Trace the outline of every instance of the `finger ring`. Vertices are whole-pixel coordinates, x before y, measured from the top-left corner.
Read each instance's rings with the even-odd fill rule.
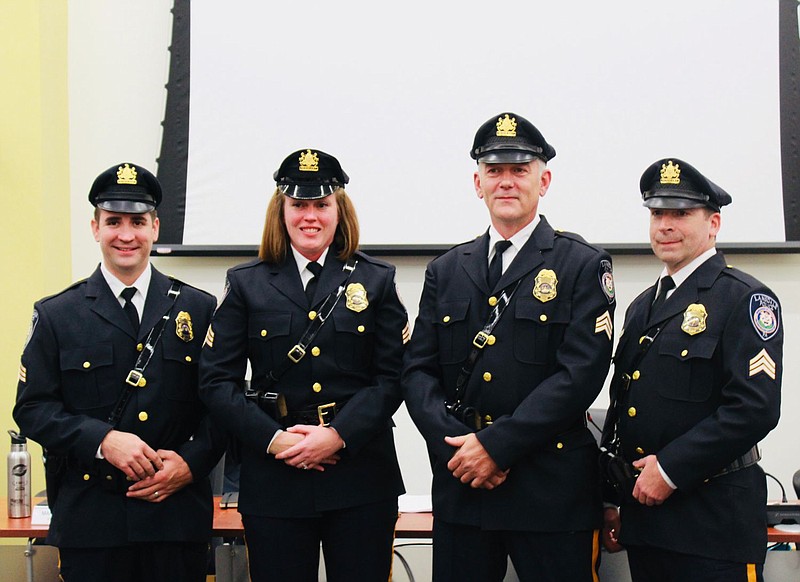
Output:
[[[157,498],[159,495],[159,491],[155,491],[153,494],[153,496]]]
[[[307,464],[306,463],[302,463],[301,465],[302,469],[307,470],[309,468]]]

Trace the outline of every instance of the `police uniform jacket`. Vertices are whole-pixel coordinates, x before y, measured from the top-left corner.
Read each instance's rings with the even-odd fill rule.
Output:
[[[257,260],[228,270],[225,295],[214,316],[201,359],[201,396],[220,423],[240,440],[242,458],[239,509],[243,514],[288,518],[317,516],[319,512],[356,506],[393,498],[404,491],[394,445],[391,416],[400,404],[399,378],[407,316],[395,290],[393,266],[359,253],[355,255],[357,263],[343,294],[302,359],[291,367],[270,390],[284,394],[289,414],[335,403],[340,409],[331,423],[346,444],[336,465],[325,465],[325,472],[299,470],[267,453],[268,445],[281,424],[243,396],[243,381],[248,360],[252,369],[251,388],[261,390],[268,373],[283,363],[310,323],[310,309],[293,255],[278,265]],[[346,281],[348,274],[331,246],[321,272],[312,305],[318,308],[325,298]],[[359,283],[366,291],[366,307],[351,291]]]
[[[757,444],[778,422],[779,414],[783,334],[778,303],[773,293],[756,279],[728,266],[719,252],[696,269],[654,313],[649,313],[656,287],[646,290],[629,307],[616,355],[611,399],[620,398],[619,434],[622,454],[629,462],[653,453],[677,489],[662,505],[649,507],[624,499],[621,511],[623,544],[647,545],[688,554],[738,562],[763,563],[766,545],[766,485],[763,471],[756,465],[720,475],[723,470]],[[637,365],[634,360],[643,335],[656,338]],[[632,377],[627,391],[621,390],[620,376],[626,373]]]
[[[529,239],[492,290],[487,285],[488,232],[474,241],[455,247],[429,264],[412,340],[406,354],[402,384],[408,410],[427,443],[432,463],[434,516],[449,522],[505,530],[550,531],[591,530],[601,524],[596,441],[585,425],[585,412],[602,388],[610,361],[614,296],[610,257],[575,234],[554,232],[543,216]],[[476,436],[500,469],[511,469],[505,482],[493,490],[474,489],[459,482],[446,467],[455,450],[444,442],[444,437],[475,432],[446,411],[444,403],[454,398],[457,376],[473,347],[473,339],[486,323],[495,297],[517,280],[522,280],[478,360],[467,384],[465,403],[475,407],[489,425]],[[549,269],[556,277],[555,291],[548,294],[541,275]]]
[[[31,334],[23,352],[14,418],[24,434],[42,445],[51,454],[67,455],[67,468],[52,515],[48,543],[62,547],[118,547],[134,542],[177,541],[204,541],[210,538],[213,515],[211,493],[207,476],[220,457],[225,444],[213,428],[197,393],[197,370],[202,342],[215,304],[213,296],[183,283],[175,304],[167,294],[173,281],[153,268],[138,336],[98,268],[89,278],[35,304]],[[193,482],[158,504],[125,497],[125,489],[130,485],[123,473],[95,457],[102,440],[112,428],[107,421],[126,384],[125,380],[135,363],[148,333],[169,310],[170,318],[144,372],[146,386],[135,388],[116,429],[136,434],[153,449],[175,450],[192,470]],[[178,336],[176,317],[179,311],[189,315],[194,337],[188,341]]]

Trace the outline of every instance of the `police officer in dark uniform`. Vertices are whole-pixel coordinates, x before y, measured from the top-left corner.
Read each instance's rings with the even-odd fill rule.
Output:
[[[355,211],[344,187],[349,180],[336,158],[319,150],[307,149],[289,154],[274,175],[278,186],[269,203],[258,260],[228,270],[224,297],[215,313],[201,357],[201,396],[220,423],[240,440],[242,458],[239,509],[242,513],[252,581],[316,581],[321,542],[328,581],[384,581],[389,578],[398,495],[404,491],[394,444],[391,418],[401,401],[399,378],[403,350],[408,334],[407,314],[395,291],[395,267],[358,252],[358,226]],[[243,386],[248,361],[252,369],[250,388],[245,394]]]
[[[88,200],[96,207],[91,226],[104,260],[89,278],[35,304],[30,333],[22,355],[14,418],[24,433],[47,449],[46,473],[52,518],[47,542],[60,548],[61,578],[67,582],[204,581],[213,516],[211,490],[207,476],[224,451],[224,441],[213,427],[197,392],[197,370],[203,338],[216,302],[211,295],[163,275],[149,264],[149,254],[160,230],[156,210],[163,194],[155,176],[140,166],[124,162],[100,174],[91,187]]]
[[[783,334],[780,305],[774,293],[758,280],[730,266],[714,245],[721,221],[720,209],[731,202],[731,196],[688,163],[674,157],[656,161],[641,176],[640,187],[645,205],[650,211],[650,240],[655,254],[665,266],[658,281],[634,300],[626,312],[624,332],[617,348],[604,443],[641,471],[632,492],[606,498],[623,507],[606,509],[604,541],[611,551],[626,547],[633,581],[661,582],[722,581],[728,582],[761,580],[767,540],[765,507],[766,485],[756,445],[779,421]]]
[[[601,390],[610,361],[615,301],[610,256],[574,234],[554,230],[537,209],[550,184],[551,173],[546,164],[556,152],[529,120],[510,112],[493,117],[478,129],[471,154],[479,166],[473,177],[476,191],[488,208],[492,225],[486,233],[472,241],[455,247],[428,265],[418,316],[405,360],[402,383],[408,410],[427,443],[433,469],[434,577],[436,581],[503,580],[509,555],[521,580],[556,581],[591,581],[596,576],[601,510],[595,440],[585,425],[585,412]]]

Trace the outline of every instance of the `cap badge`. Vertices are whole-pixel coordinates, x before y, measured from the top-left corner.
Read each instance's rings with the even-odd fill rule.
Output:
[[[667,164],[662,164],[660,174],[660,184],[672,184],[676,185],[680,184],[680,175],[681,171],[678,164],[673,164],[672,160],[669,160]]]
[[[189,313],[181,310],[176,317],[176,335],[185,342],[190,342],[194,337],[191,317]]]
[[[369,305],[367,293],[364,287],[361,283],[350,283],[347,287],[345,292],[346,296],[346,307],[351,310],[358,313],[365,310]]]
[[[501,137],[516,137],[516,131],[517,123],[515,118],[509,118],[509,114],[505,114],[505,116],[498,118],[496,126],[497,129],[496,136]]]
[[[315,152],[314,154],[310,149],[305,152],[301,152],[299,160],[299,170],[304,171],[317,172],[319,168],[318,167],[318,156]]]
[[[682,331],[692,336],[700,333],[706,330],[706,321],[708,314],[703,304],[690,304],[684,313],[681,327]]]
[[[542,269],[536,276],[532,293],[535,298],[544,303],[556,298],[557,294],[557,284],[558,282],[556,274],[553,270],[546,269]]]
[[[124,166],[119,166],[117,174],[117,184],[122,184],[137,185],[137,175],[136,168],[129,166],[129,164],[125,163]]]

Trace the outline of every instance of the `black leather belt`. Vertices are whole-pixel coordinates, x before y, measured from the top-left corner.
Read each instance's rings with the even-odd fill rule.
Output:
[[[760,461],[761,455],[757,446],[755,446],[743,455],[735,460],[720,471],[713,476],[718,477],[727,474],[755,465]]]
[[[318,405],[318,406],[303,410],[290,412],[281,420],[286,428],[298,424],[314,425],[329,426],[331,422],[346,403],[346,402],[332,402]]]

